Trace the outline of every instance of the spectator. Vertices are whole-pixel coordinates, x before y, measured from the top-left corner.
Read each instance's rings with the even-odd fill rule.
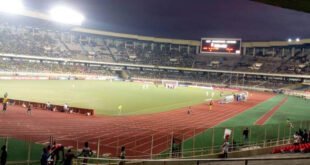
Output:
[[[285,121],[287,122],[287,126],[290,128],[294,128],[293,124],[290,120],[289,118]]]
[[[90,143],[86,142],[84,143],[84,147],[82,151],[79,156],[83,156],[84,157],[83,162],[83,164],[87,164],[88,160],[87,158],[92,156],[93,153],[90,147],[89,148],[89,144]]]
[[[308,133],[306,129],[304,129],[303,138],[303,142],[306,143],[308,142]]]
[[[173,137],[172,148],[172,156],[175,157],[179,154],[177,154],[178,150],[178,147],[175,139]]]
[[[300,127],[299,130],[298,135],[301,137],[303,137],[304,132],[303,131]]]
[[[53,161],[55,161],[55,165],[56,164],[59,162],[60,158],[60,151],[62,155],[62,159],[64,159],[65,156],[63,155],[65,154],[64,151],[64,146],[60,144],[57,144],[56,141],[54,141],[52,146],[51,148],[51,152],[50,154]]]
[[[247,128],[246,127],[243,131],[243,135],[244,143],[247,143],[248,141],[249,129]]]
[[[77,157],[71,152],[71,149],[68,149],[67,153],[65,154],[64,165],[72,165],[72,160]]]
[[[122,146],[121,149],[120,155],[120,159],[126,159],[126,155],[125,146]],[[121,161],[120,160],[119,165],[124,165],[125,163],[125,161]]]
[[[6,145],[3,145],[1,148],[0,164],[1,165],[6,165],[7,157]]]
[[[47,148],[43,148],[43,154],[42,152],[40,163],[41,161],[41,165],[48,165],[48,160],[49,156],[48,149]]]
[[[224,158],[228,158],[229,144],[229,143],[227,140],[223,143],[222,148],[223,152],[223,156]]]
[[[125,146],[122,146],[121,149],[120,157],[121,159],[125,159],[126,157],[126,155]]]
[[[301,137],[297,131],[293,136],[294,138],[294,145],[299,145],[300,143],[300,141]]]

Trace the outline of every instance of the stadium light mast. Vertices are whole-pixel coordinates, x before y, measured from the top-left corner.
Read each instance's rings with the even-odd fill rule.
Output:
[[[3,12],[11,14],[20,14],[24,11],[24,7],[23,0],[1,0],[0,3],[0,12]]]
[[[63,6],[57,6],[53,8],[49,11],[49,16],[51,20],[59,23],[71,25],[76,25],[80,26],[83,22],[85,18],[83,14],[69,7]]]

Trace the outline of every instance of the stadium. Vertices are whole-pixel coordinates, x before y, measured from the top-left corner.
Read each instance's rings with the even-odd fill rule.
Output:
[[[35,165],[40,164],[62,164],[71,161],[75,164],[231,164],[308,164],[310,160],[310,122],[309,118],[310,104],[310,39],[302,38],[291,38],[287,40],[249,41],[236,37],[214,37],[202,36],[197,40],[182,39],[123,33],[87,27],[83,25],[84,16],[74,10],[63,7],[56,7],[48,13],[28,9],[22,5],[22,0],[14,0],[0,3],[0,91],[1,97],[0,130],[1,162],[4,157],[7,164]],[[293,9],[299,8],[297,4]]]

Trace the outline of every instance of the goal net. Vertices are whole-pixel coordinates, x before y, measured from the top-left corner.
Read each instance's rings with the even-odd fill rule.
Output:
[[[174,89],[179,85],[178,81],[172,80],[162,80],[162,85],[167,88],[170,89]]]
[[[233,102],[234,102],[234,96],[232,95],[228,95],[223,97],[222,98],[220,101],[221,104],[227,104]]]
[[[247,91],[242,91],[244,92],[241,92],[237,94],[236,95],[236,101],[247,101],[249,94]]]

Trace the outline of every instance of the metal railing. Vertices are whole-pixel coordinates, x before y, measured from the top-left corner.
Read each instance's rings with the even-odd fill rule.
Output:
[[[86,158],[82,157],[78,158],[78,161],[74,163],[78,165],[84,164],[82,162],[83,159],[88,159],[88,161],[87,165],[99,165],[103,164],[108,165],[119,164],[120,162],[124,162],[127,164],[132,164],[143,165],[150,164],[155,165],[159,165],[164,164],[162,165],[177,164],[195,164],[197,165],[207,163],[209,164],[214,163],[218,164],[222,162],[242,162],[246,165],[250,162],[259,161],[275,161],[284,160],[288,161],[297,160],[305,160],[310,161],[310,156],[308,155],[302,155],[304,156],[300,156],[272,157],[267,157],[247,158],[222,158],[202,159],[117,159],[97,158]]]

